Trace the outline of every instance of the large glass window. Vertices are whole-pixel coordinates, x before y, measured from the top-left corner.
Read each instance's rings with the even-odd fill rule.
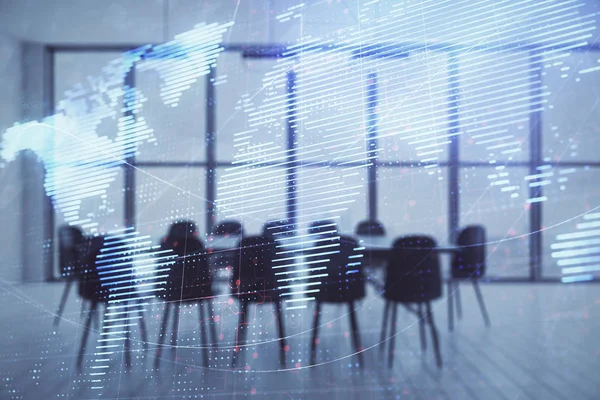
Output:
[[[542,219],[544,226],[543,237],[544,261],[543,275],[547,277],[560,277],[569,278],[593,275],[600,275],[600,207],[600,168],[581,168],[555,168],[544,171],[548,176],[544,179],[549,183],[544,188],[544,196],[548,199],[544,202]]]
[[[155,167],[140,167],[136,172],[135,178],[136,184],[136,224],[138,231],[142,234],[151,236],[154,244],[158,244],[160,240],[168,231],[171,224],[176,221],[191,220],[196,223],[203,238],[206,233],[206,169],[197,167],[181,167],[177,168]]]
[[[162,64],[169,64],[169,68],[173,68],[172,64],[178,60],[150,60],[136,63],[135,86],[138,91],[142,105],[136,117],[140,120],[143,118],[154,137],[153,141],[142,143],[138,148],[138,161],[165,162],[163,161],[193,162],[206,161],[206,76],[202,75],[194,79],[190,78],[189,85],[182,89],[172,77],[167,81],[168,76],[161,75]]]
[[[487,261],[488,275],[502,277],[529,277],[529,219],[528,186],[526,178],[529,169],[523,168],[507,168],[500,166],[495,168],[484,167],[476,168],[462,168],[460,175],[460,227],[473,224],[481,224],[486,228],[488,245],[487,250]]]
[[[548,105],[543,114],[543,154],[550,161],[600,161],[600,155],[597,150],[600,146],[600,136],[597,131],[600,124],[600,56],[600,53],[573,52],[566,57],[547,59],[544,64],[544,84],[549,92]]]
[[[404,235],[421,234],[431,235],[436,239],[439,245],[448,245],[448,185],[446,169],[402,168],[380,167],[378,173],[378,219],[383,222],[389,236],[393,238]]]
[[[265,221],[287,217],[290,198],[294,196],[301,230],[316,219],[335,218],[342,232],[352,234],[357,223],[368,217],[368,190],[377,190],[377,215],[391,237],[420,233],[434,236],[440,245],[448,245],[449,203],[448,161],[450,96],[448,54],[434,51],[414,51],[406,57],[372,57],[360,59],[350,52],[326,51],[303,54],[297,59],[244,58],[240,52],[224,52],[218,58],[214,83],[216,115],[215,160],[222,165],[216,171],[216,223],[224,219],[241,219],[247,234],[260,234]],[[488,229],[488,274],[498,277],[530,277],[531,207],[542,208],[542,276],[569,278],[597,274],[593,266],[600,254],[595,240],[600,196],[595,184],[600,173],[597,139],[600,53],[572,52],[541,59],[542,75],[539,83],[530,53],[475,50],[461,53],[457,59],[459,135],[459,225],[482,224]],[[198,166],[144,167],[144,162],[204,163],[206,159],[207,93],[206,76],[201,76],[179,93],[165,93],[165,77],[144,61],[136,67],[135,83],[143,106],[137,116],[143,118],[155,139],[139,146],[140,171],[136,171],[136,216],[139,229],[159,241],[172,221],[192,218],[206,235],[206,167]],[[56,53],[55,101],[76,96],[77,91],[95,85],[104,68],[120,53]],[[85,205],[85,214],[98,220],[101,231],[123,226],[123,175],[121,170],[104,197]],[[542,112],[542,157],[545,162],[573,163],[561,167],[541,166],[539,179],[531,175],[526,165],[530,160],[530,112],[538,110]],[[288,77],[295,77],[296,111],[292,124],[297,134],[295,144],[298,164],[295,181],[288,172]],[[368,183],[367,169],[357,164],[366,161],[370,111],[376,112],[379,163],[376,182]],[[93,127],[99,136],[113,141],[118,135],[118,113],[111,118],[103,118]],[[541,198],[529,199],[531,186],[543,189]],[[542,97],[531,98],[532,85],[541,84]],[[372,111],[368,100],[376,93],[377,107]]]
[[[494,161],[527,161],[529,157],[529,117],[532,104],[536,104],[539,110],[542,106],[540,97],[531,98],[530,91],[531,90],[529,56],[524,52],[508,52],[500,51],[488,52],[479,50],[462,53],[458,60],[458,65],[460,90],[458,112],[461,126],[460,151],[462,160],[483,162]]]

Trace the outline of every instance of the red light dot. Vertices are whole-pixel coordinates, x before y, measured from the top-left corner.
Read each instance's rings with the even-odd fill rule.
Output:
[[[220,321],[220,317],[221,316],[217,315],[213,317],[214,322],[218,322]]]
[[[253,353],[253,358],[256,359],[258,358],[258,353],[256,352]]]
[[[288,352],[290,348],[289,345],[287,345],[284,347],[284,351],[287,352]]]
[[[296,368],[300,368],[301,367],[301,363],[297,362],[295,365]]]

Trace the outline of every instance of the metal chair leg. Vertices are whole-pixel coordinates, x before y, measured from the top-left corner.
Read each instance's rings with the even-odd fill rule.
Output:
[[[179,324],[181,308],[181,303],[177,303],[173,305],[174,309],[173,319],[172,326],[172,343],[173,347],[170,349],[174,350],[177,348],[178,342],[178,338]]]
[[[216,330],[216,324],[214,319],[211,315],[212,307],[211,309],[212,301],[206,303],[206,305],[208,309],[209,323],[210,332],[211,336],[211,341],[210,346],[214,349],[218,348],[218,338]]]
[[[462,303],[460,291],[460,281],[455,281],[455,299],[456,303],[457,319],[460,320],[462,319]]]
[[[396,332],[397,312],[397,307],[398,307],[397,303],[392,303],[392,317],[390,331],[389,346],[388,363],[388,367],[393,369],[394,358],[394,354],[395,336]]]
[[[281,310],[281,302],[275,302],[274,304],[276,315],[278,328],[278,332],[280,348],[280,363],[282,368],[285,369],[286,367],[286,341],[284,327],[283,318]]]
[[[142,309],[138,310],[138,314],[141,318],[139,320],[139,327],[142,340],[143,344],[144,350],[148,350],[148,343],[147,330],[145,320],[145,315]]]
[[[62,294],[58,309],[54,320],[54,328],[58,328],[64,309],[69,292],[73,282],[73,279],[69,278],[67,282]]]
[[[360,368],[364,368],[364,358],[363,351],[360,339],[360,333],[357,320],[356,315],[354,308],[354,302],[350,302],[348,303],[352,337],[355,352],[357,356]]]
[[[165,303],[165,307],[163,317],[159,334],[157,350],[156,351],[155,366],[159,365],[162,348],[165,338],[167,334],[167,328],[170,311],[171,303]]]
[[[241,351],[240,345],[245,345],[246,339],[246,335],[248,327],[246,325],[247,302],[242,300],[240,303],[240,310],[238,322],[237,333],[237,341],[232,359],[232,368],[236,366],[237,360],[239,358]]]
[[[209,367],[209,357],[207,339],[207,335],[205,323],[211,323],[205,319],[204,312],[204,306],[203,301],[198,301],[199,319],[199,327],[200,331],[202,352],[204,365],[205,367]]]
[[[83,333],[77,360],[77,369],[81,371],[81,368],[84,356],[85,348],[86,347],[92,322],[92,319],[97,307],[97,302],[90,302],[90,305],[86,321],[84,327]]]
[[[315,306],[313,322],[313,327],[311,343],[311,355],[310,364],[315,366],[317,357],[316,349],[318,337],[319,322],[321,309],[321,305],[319,301],[317,301]]]
[[[454,302],[453,295],[454,297],[453,288],[453,284],[452,279],[449,279],[447,284],[448,288],[448,296],[447,300],[448,308],[448,328],[450,332],[452,332],[454,327],[454,311],[453,300]]]
[[[472,281],[474,289],[476,294],[480,309],[484,319],[485,324],[487,327],[491,326],[490,320],[487,312],[486,308],[478,283],[476,279],[473,279]]]
[[[426,310],[428,323],[430,327],[436,361],[438,368],[442,368],[442,360],[439,345],[437,330],[435,326],[432,312],[430,302],[426,302]]]
[[[391,302],[387,300],[386,301],[384,309],[383,320],[380,339],[380,343],[379,345],[380,349],[380,353],[384,353],[385,348],[386,332],[387,325]]]
[[[419,331],[421,348],[422,352],[425,352],[427,348],[427,342],[426,338],[425,329],[426,317],[423,311],[422,303],[420,301],[417,305],[417,309],[419,321]]]

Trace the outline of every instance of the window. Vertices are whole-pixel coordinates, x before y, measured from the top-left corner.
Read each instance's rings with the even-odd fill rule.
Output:
[[[528,168],[505,168],[501,166],[496,168],[483,167],[477,168],[462,168],[460,175],[460,227],[472,224],[481,224],[486,228],[488,245],[487,250],[487,272],[488,276],[505,277],[529,277],[529,252],[528,248],[529,234],[529,219],[528,186],[525,178],[528,174]]]

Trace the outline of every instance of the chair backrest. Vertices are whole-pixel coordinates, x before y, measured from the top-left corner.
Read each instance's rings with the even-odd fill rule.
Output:
[[[277,282],[273,268],[273,260],[275,259],[276,247],[276,243],[272,236],[268,236],[260,235],[247,237],[242,239],[239,246],[239,253],[234,263],[232,278],[232,294],[240,296],[240,299],[250,301],[274,301],[279,299],[279,292]]]
[[[221,222],[215,227],[214,231],[214,235],[222,236],[229,235],[237,235],[235,236],[243,235],[243,229],[242,224],[238,221],[230,220],[226,220]]]
[[[338,228],[336,222],[331,220],[322,220],[320,221],[316,221],[310,224],[308,231],[309,235],[328,236],[336,236],[338,233]]]
[[[453,278],[479,278],[485,274],[486,246],[486,235],[485,228],[480,225],[472,225],[464,228],[459,235],[457,241],[458,250],[454,257],[451,270]]]
[[[77,275],[85,261],[85,249],[83,248],[85,243],[85,237],[83,232],[80,228],[66,225],[60,227],[58,231],[59,263],[60,272],[62,277],[69,277]]]
[[[170,227],[169,232],[167,237],[171,238],[175,240],[181,240],[190,237],[198,237],[198,230],[196,224],[192,221],[179,221],[173,223]]]
[[[263,230],[262,236],[270,238],[275,240],[291,236],[294,232],[295,228],[294,224],[290,221],[286,219],[277,220],[269,221],[264,225]]]
[[[358,224],[355,230],[355,234],[358,236],[385,236],[386,232],[381,222],[376,221],[369,220],[363,221]]]
[[[160,297],[164,298],[168,301],[186,301],[197,300],[208,297],[213,296],[212,285],[212,280],[208,260],[208,254],[202,241],[194,236],[186,238],[183,242],[173,241],[166,241],[161,245],[161,249],[166,250],[171,250],[176,256],[168,274],[165,290]]]
[[[409,303],[430,301],[441,296],[442,287],[439,256],[436,250],[437,245],[435,240],[428,236],[415,236],[400,237],[394,241],[387,267],[386,273],[384,297],[392,301]]]
[[[363,273],[362,256],[358,243],[354,238],[345,236],[328,238],[315,243],[307,258],[311,262],[310,266],[312,270],[310,274],[313,282],[320,281],[319,292],[313,294],[317,301],[328,302],[349,302],[362,299],[365,295],[365,281]],[[325,272],[328,276],[322,276]]]
[[[79,295],[85,299],[96,302],[103,302],[107,299],[108,293],[108,289],[102,287],[99,274],[97,261],[101,260],[100,256],[105,244],[105,237],[100,235],[100,236],[91,237],[87,243],[84,256],[85,262],[82,266],[79,276]]]

